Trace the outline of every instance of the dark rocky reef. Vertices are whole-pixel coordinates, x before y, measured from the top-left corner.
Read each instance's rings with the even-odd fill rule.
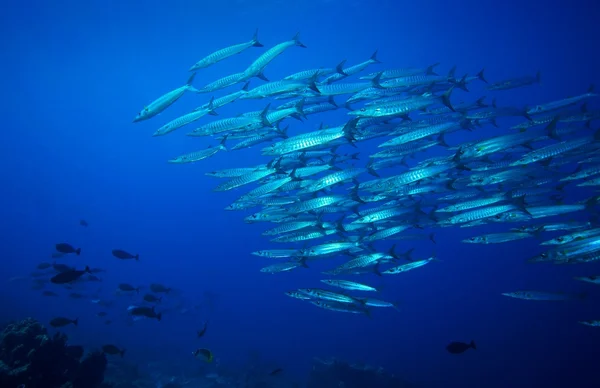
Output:
[[[29,388],[98,388],[103,381],[107,362],[105,355],[101,352],[91,352],[80,360],[80,356],[69,350],[67,344],[67,335],[58,332],[53,336],[49,336],[46,329],[36,320],[29,318],[18,322],[7,325],[0,334],[0,387],[15,388],[22,384]]]

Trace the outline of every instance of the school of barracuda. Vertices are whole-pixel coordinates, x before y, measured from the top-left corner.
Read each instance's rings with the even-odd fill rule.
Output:
[[[347,67],[344,60],[336,67],[300,71],[277,81],[269,81],[263,71],[277,57],[293,47],[306,48],[297,34],[290,40],[272,46],[241,72],[225,76],[197,90],[192,84],[196,72],[253,47],[263,47],[256,34],[250,41],[221,49],[205,57],[190,68],[193,72],[187,83],[149,103],[133,121],[137,123],[158,115],[187,92],[207,94],[241,83],[242,89],[209,101],[187,114],[172,120],[155,131],[154,136],[163,136],[208,115],[218,115],[218,109],[239,99],[271,99],[263,110],[209,121],[186,133],[192,137],[211,136],[219,141],[218,145],[176,157],[168,162],[176,164],[197,162],[223,152],[241,149],[265,143],[261,154],[272,158],[264,164],[214,171],[207,175],[227,179],[213,190],[218,191],[249,188],[225,210],[261,209],[244,219],[247,223],[268,222],[274,226],[263,233],[274,243],[298,244],[251,253],[276,262],[261,269],[264,273],[277,273],[309,266],[314,261],[345,254],[349,260],[325,273],[330,276],[372,273],[386,277],[419,268],[437,259],[433,256],[414,261],[411,250],[400,254],[394,246],[384,251],[374,246],[384,240],[434,239],[433,229],[448,227],[468,228],[490,224],[507,224],[505,232],[475,236],[462,242],[474,244],[495,244],[536,237],[547,250],[529,262],[586,263],[600,259],[600,230],[596,216],[598,197],[587,191],[600,185],[600,131],[591,130],[591,122],[600,118],[600,110],[587,109],[587,101],[597,97],[592,88],[580,95],[521,108],[488,105],[483,96],[470,103],[452,103],[453,90],[469,91],[469,84],[479,82],[491,93],[540,83],[540,73],[489,84],[482,70],[474,76],[455,77],[455,67],[446,75],[436,74],[437,63],[427,67],[381,70],[360,76],[356,82],[346,80],[379,63],[376,52],[366,61]],[[347,293],[351,291],[375,293],[378,289],[362,283],[337,279],[323,279],[322,283],[343,290],[338,292],[320,288],[307,288],[286,292],[288,296],[334,311],[369,315],[371,307],[395,307],[394,303]],[[348,120],[291,136],[281,123],[340,108],[348,108]],[[358,148],[360,143],[381,137],[380,151],[369,156],[364,167],[355,167],[359,153],[339,153],[340,146]],[[508,297],[531,300],[568,300],[581,296],[561,293],[523,290],[504,293]],[[502,117],[522,118],[522,123],[507,129],[504,135],[488,138],[480,128],[491,125],[497,127]],[[446,136],[459,131],[483,132],[478,140],[451,145]],[[564,187],[578,188],[583,199],[565,204]],[[435,147],[445,151],[445,156],[417,159],[418,154]],[[600,285],[600,275],[575,278]],[[249,88],[250,79],[264,80],[263,84]],[[580,321],[588,326],[600,326],[600,321]],[[555,216],[566,216],[570,221],[557,221]],[[549,232],[559,232],[559,236],[545,238]],[[571,220],[577,212],[582,221]]]

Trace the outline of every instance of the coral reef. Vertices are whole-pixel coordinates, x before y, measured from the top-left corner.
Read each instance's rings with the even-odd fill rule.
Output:
[[[54,336],[49,336],[46,329],[36,320],[30,318],[7,325],[0,334],[0,387],[16,387],[22,384],[29,388],[96,388],[102,383],[107,362],[106,358],[102,352],[94,352],[90,353],[80,360],[78,356],[68,349],[66,335],[57,332]]]

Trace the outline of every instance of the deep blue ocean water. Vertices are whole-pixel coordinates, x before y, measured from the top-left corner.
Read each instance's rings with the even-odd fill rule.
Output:
[[[371,280],[384,286],[383,299],[400,302],[400,310],[378,309],[371,318],[328,312],[284,296],[286,290],[319,285],[320,271],[331,267],[319,262],[311,270],[269,275],[257,271],[269,263],[248,253],[273,246],[261,234],[265,225],[245,225],[242,213],[223,211],[240,193],[211,191],[220,181],[204,175],[207,171],[265,163],[257,148],[222,154],[192,165],[168,165],[166,159],[216,143],[208,138],[189,139],[182,130],[164,137],[150,137],[160,125],[208,101],[211,96],[188,94],[162,114],[146,122],[131,124],[136,113],[148,102],[185,82],[189,66],[216,49],[249,40],[258,26],[260,40],[267,48],[292,37],[297,31],[308,48],[290,48],[264,71],[271,80],[308,68],[334,66],[345,58],[350,65],[368,59],[375,49],[382,64],[370,66],[366,71],[440,63],[440,73],[457,64],[457,74],[474,74],[483,68],[490,81],[542,71],[542,85],[498,94],[498,102],[516,107],[584,93],[590,84],[600,84],[600,58],[597,51],[599,11],[594,1],[542,3],[534,1],[322,1],[65,1],[6,2],[0,15],[2,96],[0,221],[2,237],[0,268],[1,318],[7,320],[32,316],[45,323],[55,316],[79,317],[79,326],[65,329],[72,341],[94,348],[110,342],[126,348],[128,361],[144,365],[155,362],[175,362],[184,370],[196,370],[199,362],[189,354],[201,344],[213,350],[221,365],[241,368],[251,354],[259,353],[264,361],[301,380],[308,373],[313,357],[335,357],[376,365],[426,387],[590,387],[600,383],[597,372],[600,330],[580,325],[577,320],[600,319],[599,292],[593,285],[575,283],[571,277],[600,272],[597,263],[574,266],[528,265],[524,261],[542,250],[533,239],[490,247],[459,243],[474,231],[454,228],[436,230],[437,245],[424,241],[401,242],[401,251],[413,247],[418,258],[435,252],[441,261],[402,276]],[[78,290],[90,297],[79,300],[44,298],[27,283],[7,279],[30,274],[39,262],[49,261],[55,244],[64,240],[82,248],[82,257],[63,259],[70,263],[105,268],[102,283],[91,283]],[[155,281],[174,287],[192,313],[166,312],[161,322],[146,319],[130,325],[125,308],[137,298],[113,295],[118,283],[146,286]],[[533,304],[503,297],[499,293],[524,288],[591,293],[586,302]],[[195,85],[200,86],[228,74],[243,71],[264,49],[252,49],[197,73]],[[348,117],[340,110],[310,118],[306,123],[291,122],[291,132],[317,128],[321,122],[337,126]],[[99,309],[88,300],[94,295],[115,299],[111,326],[94,316]],[[219,110],[221,118],[264,107],[264,101],[238,101]],[[478,350],[455,357],[444,350],[449,340],[477,341]],[[117,261],[109,252],[117,247],[140,254],[140,261]],[[211,324],[201,343],[195,333],[208,318]],[[449,137],[449,143],[458,144],[470,135],[462,132]],[[358,149],[365,158],[376,145]],[[503,230],[484,226],[477,234]],[[470,100],[471,96],[459,91],[454,98]],[[79,219],[88,220],[89,228],[80,227]],[[502,131],[485,127],[492,135]]]

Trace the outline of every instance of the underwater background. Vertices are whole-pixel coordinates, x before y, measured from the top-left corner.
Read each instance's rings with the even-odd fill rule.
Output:
[[[600,329],[579,324],[579,320],[600,319],[599,286],[573,281],[572,277],[600,273],[597,263],[561,266],[526,264],[527,259],[543,251],[535,238],[491,246],[460,243],[474,231],[456,228],[435,229],[436,245],[426,240],[397,242],[400,250],[415,248],[415,256],[424,257],[434,252],[440,261],[400,277],[368,278],[374,285],[383,286],[382,299],[399,303],[399,309],[377,309],[370,318],[356,314],[338,314],[290,299],[283,292],[301,287],[318,286],[324,264],[275,275],[258,272],[268,262],[249,253],[274,246],[261,236],[262,226],[244,224],[241,214],[222,210],[239,197],[239,192],[213,192],[216,181],[205,172],[267,162],[255,149],[219,154],[208,160],[182,166],[165,163],[178,154],[216,144],[213,139],[194,139],[196,147],[181,133],[152,138],[157,127],[209,101],[211,95],[186,94],[169,109],[150,121],[132,124],[133,117],[148,102],[186,81],[189,66],[214,50],[251,39],[254,29],[267,49],[299,32],[306,49],[290,48],[265,69],[265,74],[273,81],[300,70],[367,60],[376,49],[381,64],[374,64],[368,71],[439,63],[440,75],[456,65],[458,74],[474,74],[483,68],[489,81],[542,71],[542,84],[508,91],[497,97],[505,105],[522,106],[584,93],[591,84],[600,85],[598,43],[599,6],[592,1],[542,3],[535,1],[299,1],[62,1],[5,2],[0,16],[2,93],[0,222],[2,237],[0,268],[1,323],[31,317],[46,325],[55,316],[78,318],[78,325],[61,328],[72,342],[93,350],[109,343],[128,349],[123,361],[165,376],[215,372],[216,365],[197,360],[190,354],[200,345],[213,351],[219,367],[242,372],[250,359],[259,358],[267,369],[283,368],[282,381],[265,386],[291,386],[288,381],[304,382],[316,356],[378,366],[421,387],[539,387],[558,386],[591,387],[600,384],[598,373]],[[68,242],[83,249],[81,255],[61,260],[80,269],[87,265],[104,269],[99,283],[87,283],[77,289],[84,298],[46,298],[26,280],[8,280],[29,275],[40,262],[50,262],[55,243]],[[151,282],[171,286],[178,297],[165,296],[163,319],[131,321],[126,307],[139,300],[139,295],[114,295],[120,282],[146,288]],[[540,289],[589,294],[587,300],[564,303],[534,303],[503,297],[501,293],[521,289]],[[198,86],[242,70],[263,51],[251,49],[197,73],[195,82]],[[291,120],[291,129],[317,130],[321,122],[336,125],[348,117],[342,109],[310,118],[304,124]],[[217,111],[222,118],[265,107],[264,101],[238,101]],[[446,352],[447,343],[476,340],[478,349],[458,356]],[[114,299],[109,326],[96,316],[99,308],[91,299]],[[117,247],[140,255],[140,260],[120,261],[110,254]],[[453,133],[451,144],[465,142],[470,133]],[[476,234],[501,231],[496,225],[478,227]],[[369,144],[356,150],[365,158],[377,148]],[[196,333],[208,321],[207,335],[198,340]],[[569,220],[588,220],[585,212],[572,215]],[[510,125],[523,120],[508,118]]]

